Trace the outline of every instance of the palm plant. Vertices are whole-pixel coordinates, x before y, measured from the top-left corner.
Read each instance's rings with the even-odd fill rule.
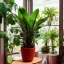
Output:
[[[41,52],[44,53],[49,53],[49,49],[48,42],[50,34],[48,32],[44,31],[41,33],[40,32],[40,36],[39,39],[43,39],[44,43],[43,41],[44,45],[42,48],[41,46]]]
[[[50,37],[52,44],[52,53],[54,53],[54,46],[55,48],[54,44],[55,38],[58,38],[58,30],[57,32],[55,28],[54,30],[51,30],[50,33]]]
[[[53,7],[51,8],[46,7],[42,13],[43,14],[45,15],[43,16],[48,16],[47,24],[50,26],[51,25],[53,20],[56,19],[54,20],[58,19],[55,17],[58,15],[58,11],[54,8]]]

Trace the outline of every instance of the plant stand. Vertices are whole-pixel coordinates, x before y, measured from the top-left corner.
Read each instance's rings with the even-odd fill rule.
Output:
[[[34,64],[39,63],[43,60],[41,58],[35,57],[34,58],[32,62],[24,62],[21,60],[17,60],[12,62],[12,64]]]

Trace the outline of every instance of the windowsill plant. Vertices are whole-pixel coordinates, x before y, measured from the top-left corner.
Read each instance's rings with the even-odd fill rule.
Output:
[[[7,9],[8,9],[8,12],[6,12],[7,14],[6,14],[6,24],[9,24],[10,23],[10,24],[14,24],[16,21],[19,25],[21,29],[21,31],[20,31],[20,36],[16,36],[14,37],[14,40],[13,40],[15,44],[17,44],[20,45],[21,42],[21,50],[23,50],[23,47],[25,49],[24,53],[23,52],[21,52],[22,53],[22,57],[23,57],[23,54],[25,54],[25,53],[28,54],[28,57],[26,57],[27,55],[24,55],[23,61],[32,61],[35,53],[35,37],[36,37],[36,35],[38,35],[38,32],[37,31],[38,31],[38,29],[40,29],[41,27],[40,24],[44,23],[47,20],[48,17],[44,17],[43,18],[41,17],[41,18],[37,19],[37,16],[39,12],[39,9],[37,9],[29,16],[27,12],[24,8],[20,8],[18,9],[18,15],[14,14],[11,12],[11,8],[13,8],[11,7],[11,8],[8,7]],[[5,44],[5,48],[7,48],[8,45],[8,37],[5,32],[0,32],[0,37],[2,36],[4,38],[5,41],[5,43],[7,43],[7,44]],[[30,49],[33,49],[30,51],[32,55],[31,55],[28,53],[28,49],[30,50]],[[20,40],[20,39],[22,39]],[[25,48],[27,48],[25,49]],[[31,48],[29,49],[29,48]],[[32,53],[32,52],[34,52]],[[10,3],[9,4],[10,4]],[[22,40],[22,41],[21,40]],[[27,50],[26,50],[27,49]],[[33,56],[33,57],[32,56]],[[30,58],[29,58],[30,57]],[[26,58],[27,58],[27,59]]]

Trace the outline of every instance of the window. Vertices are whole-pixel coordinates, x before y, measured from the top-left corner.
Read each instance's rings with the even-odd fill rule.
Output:
[[[16,0],[15,1],[15,3],[19,6],[23,6],[23,0],[18,0],[20,1]]]
[[[54,43],[55,48],[54,49],[56,54],[58,52],[59,54],[59,32],[58,34],[59,30],[59,0],[54,1],[56,0],[33,0],[33,10],[37,9],[38,8],[39,8],[40,14],[41,16],[43,10],[44,12],[44,9],[48,8],[50,8],[48,9],[53,8],[57,9],[55,10],[58,11],[58,15],[57,15],[55,20],[53,20],[50,26],[48,25],[47,24],[48,21],[47,20],[44,24],[45,26],[38,31],[42,34],[40,35],[42,35],[40,39],[39,37],[38,46],[37,44],[36,47],[37,49],[37,45],[39,48],[36,50],[40,50],[41,47],[45,44],[43,40],[45,39],[42,38],[45,33],[46,32],[51,33],[52,29],[53,31],[57,30],[58,37],[57,37],[55,41],[57,43]],[[51,53],[51,49],[52,45],[48,45],[50,47],[50,51]],[[50,40],[49,43],[51,43],[52,44]],[[35,4],[35,2],[36,2],[36,3]],[[43,16],[44,16],[44,15],[43,14]],[[44,31],[44,29],[45,29],[45,30]],[[44,43],[44,44],[43,45],[43,43]]]

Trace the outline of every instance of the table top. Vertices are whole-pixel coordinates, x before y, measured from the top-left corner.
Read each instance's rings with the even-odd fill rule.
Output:
[[[11,63],[13,64],[33,64],[38,63],[42,61],[42,59],[38,57],[34,57],[33,61],[31,62],[24,62],[21,60],[16,60]]]

